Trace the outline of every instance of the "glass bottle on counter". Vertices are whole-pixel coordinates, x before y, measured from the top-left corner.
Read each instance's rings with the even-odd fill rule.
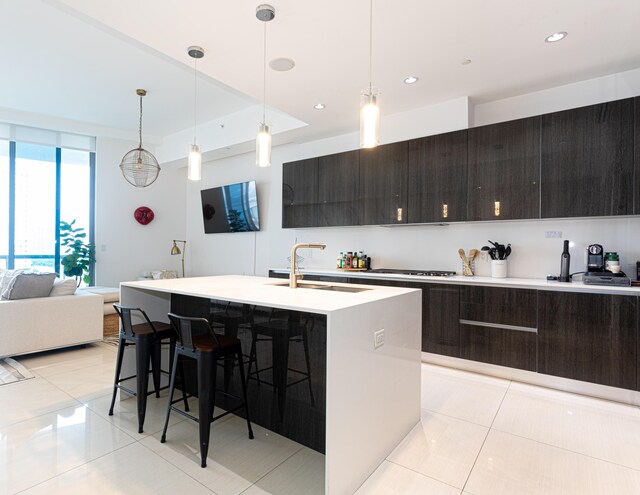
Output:
[[[346,262],[344,266],[344,268],[350,268],[352,263],[353,253],[351,252],[347,252],[346,257]]]
[[[358,255],[357,251],[354,251],[354,254],[352,259],[351,268],[357,268],[358,266]]]

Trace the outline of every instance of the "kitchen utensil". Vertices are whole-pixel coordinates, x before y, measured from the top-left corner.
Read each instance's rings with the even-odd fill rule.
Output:
[[[460,248],[458,251],[458,253],[463,263],[463,275],[468,276],[473,276],[473,272],[469,261],[466,256],[464,249]]]

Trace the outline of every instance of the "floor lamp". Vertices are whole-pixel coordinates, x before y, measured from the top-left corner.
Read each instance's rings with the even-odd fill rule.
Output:
[[[181,258],[182,266],[182,277],[185,278],[185,274],[184,261],[186,246],[186,240],[173,240],[173,245],[171,249],[171,255],[177,255],[182,254],[182,260]],[[178,242],[182,243],[182,250],[178,247],[176,243],[178,243]]]

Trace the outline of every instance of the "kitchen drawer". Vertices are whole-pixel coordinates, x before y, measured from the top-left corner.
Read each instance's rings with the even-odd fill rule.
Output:
[[[534,327],[526,329],[522,327],[510,328],[508,326],[498,327],[465,324],[461,319],[460,324],[460,357],[466,359],[503,366],[533,371],[537,371],[536,358],[537,334]]]
[[[533,328],[537,328],[537,291],[528,289],[499,288],[487,287],[461,286],[460,291],[460,319],[472,324],[473,322],[488,323]]]

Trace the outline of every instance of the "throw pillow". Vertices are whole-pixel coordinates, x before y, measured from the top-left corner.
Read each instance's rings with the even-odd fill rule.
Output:
[[[66,279],[56,279],[50,292],[48,297],[64,296],[71,295],[75,294],[77,286],[76,284],[76,280],[72,278]]]
[[[55,273],[22,272],[15,276],[2,294],[1,298],[5,300],[13,300],[42,297],[47,297],[51,291],[56,275]]]
[[[5,291],[15,276],[26,271],[25,269],[19,269],[15,270],[4,270],[0,279],[0,297]]]

